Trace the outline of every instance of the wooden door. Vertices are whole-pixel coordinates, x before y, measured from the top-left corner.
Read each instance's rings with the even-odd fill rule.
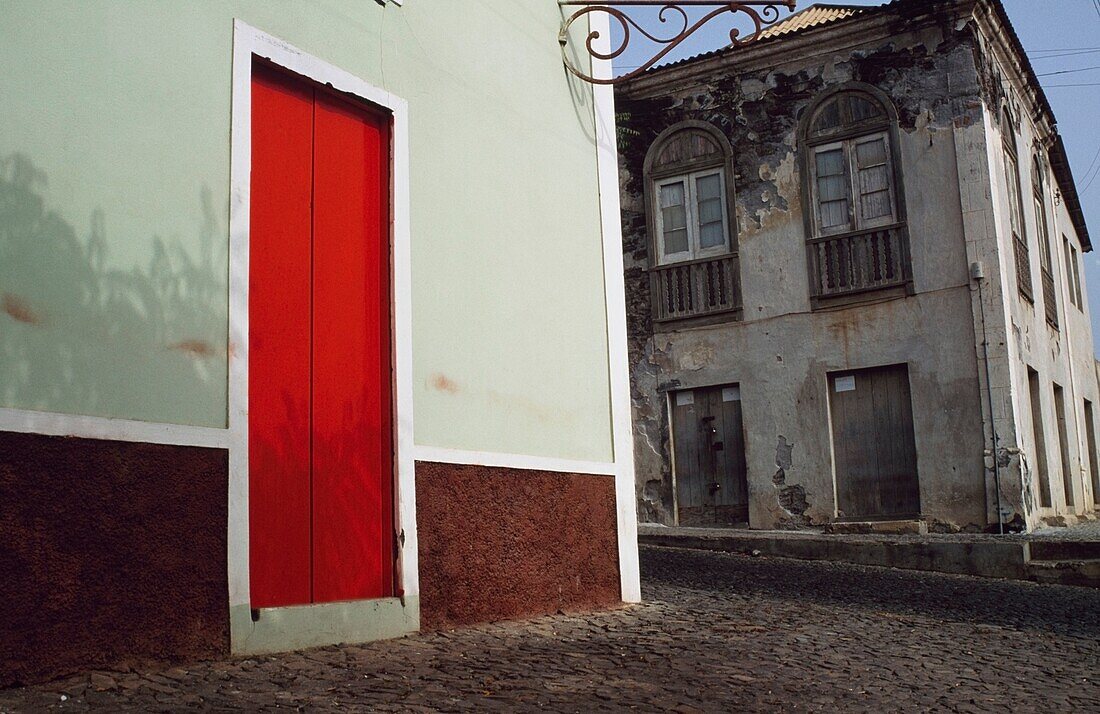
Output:
[[[258,62],[254,65],[249,298],[249,449],[251,591],[254,608],[382,597],[393,594],[394,555],[393,544],[389,224],[389,118]]]
[[[829,374],[829,384],[839,517],[851,519],[868,518],[916,517],[920,511],[919,487],[910,388],[906,364]]]
[[[678,518],[680,525],[736,525],[747,521],[748,511],[747,472],[740,392],[737,384],[678,392],[672,395],[673,411],[673,440],[675,451],[675,475],[677,487]]]

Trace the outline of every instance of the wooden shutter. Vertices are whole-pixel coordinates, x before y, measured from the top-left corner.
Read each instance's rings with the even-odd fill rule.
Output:
[[[852,228],[850,198],[849,173],[843,144],[838,143],[819,147],[815,150],[814,161],[815,199],[819,231],[824,234],[842,232]]]
[[[888,138],[886,134],[879,134],[871,137],[854,140],[852,161],[855,175],[854,182],[858,189],[858,200],[857,221],[862,229],[896,222],[894,191],[894,179],[890,157]]]

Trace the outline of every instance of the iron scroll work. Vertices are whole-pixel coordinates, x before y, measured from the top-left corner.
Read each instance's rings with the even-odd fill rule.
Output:
[[[738,28],[733,28],[729,33],[731,44],[736,47],[746,45],[757,40],[765,28],[779,19],[781,6],[793,11],[797,0],[739,0],[727,2],[717,2],[711,0],[559,0],[560,7],[579,6],[578,10],[564,20],[559,37],[567,69],[581,79],[593,84],[606,85],[626,81],[641,74],[654,66],[700,28],[719,16],[743,14],[751,23],[752,31],[743,36]],[[597,78],[587,74],[576,66],[565,51],[568,44],[570,29],[574,22],[593,13],[603,13],[618,23],[623,33],[621,41],[602,53],[594,44],[601,38],[600,31],[590,31],[584,45],[590,57],[599,60],[612,60],[622,55],[630,44],[632,31],[636,31],[654,44],[663,47],[657,53],[629,73],[613,78]],[[672,17],[679,30],[671,36],[665,37],[648,31],[624,11],[623,7],[659,7],[658,20],[667,25]],[[684,7],[704,6],[712,9],[693,23]]]

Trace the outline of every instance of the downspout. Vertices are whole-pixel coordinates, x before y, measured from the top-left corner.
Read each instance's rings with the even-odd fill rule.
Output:
[[[982,283],[985,279],[981,263],[976,262],[971,265],[971,278],[977,285],[981,318],[984,373],[987,387],[987,403],[989,414],[992,441],[991,452],[993,464],[996,507],[999,534],[1004,535],[1004,528],[1000,482],[1000,473],[998,449],[998,439],[994,414],[994,404],[993,400],[988,351],[988,334],[987,334]]]
[[[982,283],[985,278],[981,262],[976,261],[970,264],[970,275],[972,282],[977,283],[982,334],[983,365],[987,390],[987,404],[991,434],[991,456],[993,464],[997,521],[999,534],[1003,535],[1005,532],[1001,490],[1001,481],[998,448],[999,442],[996,425],[988,349],[988,339]],[[954,104],[955,99],[950,72],[946,78],[948,94]],[[963,177],[958,172],[958,156],[956,143],[956,170],[960,188],[963,183]],[[979,30],[974,28],[974,41],[980,43]]]

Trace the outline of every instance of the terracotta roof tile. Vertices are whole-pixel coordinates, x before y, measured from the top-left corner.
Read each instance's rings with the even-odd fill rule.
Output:
[[[768,39],[785,35],[852,17],[863,13],[871,8],[864,6],[859,6],[828,4],[817,4],[795,13],[765,29],[760,35],[760,39]]]

